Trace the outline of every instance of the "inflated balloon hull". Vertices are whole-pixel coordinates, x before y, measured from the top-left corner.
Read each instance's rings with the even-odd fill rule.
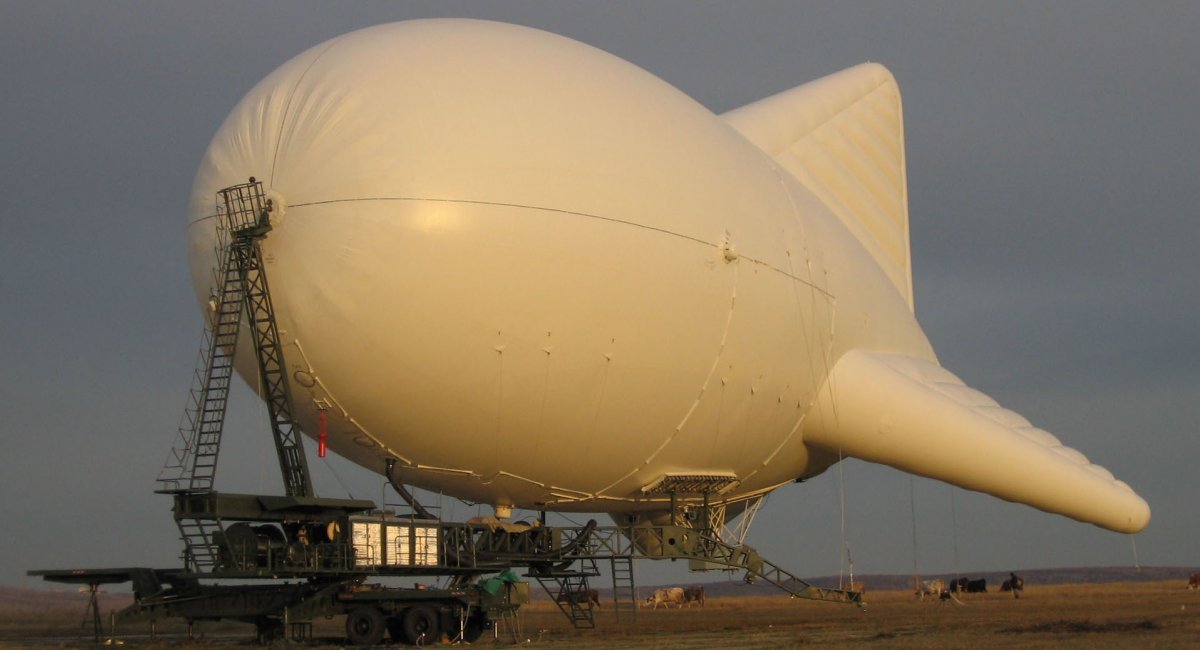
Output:
[[[503,506],[618,512],[665,509],[673,490],[679,498],[734,502],[823,470],[837,459],[837,445],[805,429],[823,407],[832,369],[851,350],[893,353],[937,364],[912,314],[900,103],[894,80],[881,66],[864,65],[719,117],[643,70],[584,44],[530,29],[466,19],[387,24],[335,38],[285,63],[246,95],[216,134],[197,175],[188,219],[192,274],[202,305],[213,291],[215,193],[252,175],[263,181],[276,207],[263,245],[298,421],[313,436],[320,410],[327,416],[330,449],[378,472],[393,458],[404,481],[468,500]],[[242,376],[255,383],[253,363],[241,363]]]

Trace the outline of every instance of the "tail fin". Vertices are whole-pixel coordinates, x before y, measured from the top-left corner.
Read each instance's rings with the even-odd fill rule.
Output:
[[[1141,531],[1150,521],[1149,505],[1130,488],[1102,467],[1090,463],[1082,453],[1062,445],[1054,435],[1033,427],[1022,416],[1003,408],[986,395],[966,386],[954,375],[934,363],[910,357],[853,350],[838,360],[804,428],[805,443],[938,480],[1124,533]]]
[[[891,73],[880,64],[867,63],[848,69],[725,113],[722,118],[827,203],[875,258],[912,309],[912,287],[902,110],[899,89]]]

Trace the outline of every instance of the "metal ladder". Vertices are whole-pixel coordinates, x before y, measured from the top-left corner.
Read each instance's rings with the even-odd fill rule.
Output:
[[[188,490],[211,489],[215,475],[215,456],[219,449],[220,433],[223,427],[237,341],[242,298],[239,278],[231,267],[228,228],[223,217],[224,212],[219,211],[216,230],[217,242],[213,250],[219,264],[212,271],[214,290],[208,301],[210,312],[205,326],[188,400],[181,417],[176,440],[157,478],[162,493],[175,493]],[[196,459],[197,451],[206,458]]]
[[[629,556],[611,557],[611,568],[613,584],[614,610],[617,620],[622,622],[627,616],[629,621],[636,621],[636,614],[638,606],[633,567],[633,558]]]
[[[203,387],[194,425],[195,434],[191,457],[191,469],[187,486],[190,491],[211,490],[214,484],[218,458],[233,371],[233,364],[240,327],[243,298],[242,282],[233,262],[233,250],[229,248],[221,265],[221,288],[213,323]]]

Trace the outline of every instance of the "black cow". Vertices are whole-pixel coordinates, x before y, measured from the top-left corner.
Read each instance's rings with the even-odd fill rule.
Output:
[[[950,591],[960,593],[984,593],[987,591],[986,586],[986,579],[971,580],[965,577],[961,577],[950,582]]]

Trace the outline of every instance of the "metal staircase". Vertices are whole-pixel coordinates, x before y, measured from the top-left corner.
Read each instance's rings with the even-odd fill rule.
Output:
[[[562,552],[557,556],[569,563],[558,565],[564,569],[570,566],[569,562],[602,559],[608,559],[614,562],[614,588],[619,601],[636,602],[635,587],[631,566],[627,582],[621,575],[620,563],[637,558],[660,560],[689,560],[719,568],[743,571],[746,583],[762,579],[797,598],[862,605],[862,593],[850,590],[822,588],[813,585],[764,558],[750,545],[725,543],[712,529],[698,529],[674,525],[660,526],[637,525],[624,527],[559,528],[563,546],[574,543],[581,536],[586,535],[586,543],[573,546],[568,552]]]
[[[218,545],[221,528],[219,521],[206,519],[186,517],[182,518],[177,517],[176,521],[185,544],[184,559],[185,568],[196,573],[210,573],[219,568],[220,564]]]
[[[543,588],[553,599],[575,629],[591,629],[595,627],[593,604],[594,602],[588,578],[600,576],[594,557],[583,557],[576,562],[578,568],[530,574],[536,578]]]
[[[789,593],[791,597],[862,605],[862,593],[850,590],[824,588],[813,585],[764,558],[751,546],[730,544],[711,534],[707,531],[699,531],[688,553],[691,558],[719,564],[729,568],[741,569],[746,572],[744,580],[749,584],[759,577]]]

